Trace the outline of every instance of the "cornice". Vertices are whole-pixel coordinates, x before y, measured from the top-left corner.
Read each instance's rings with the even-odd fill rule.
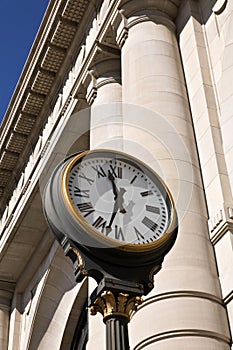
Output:
[[[7,201],[10,194],[10,188],[14,187],[17,180],[21,173],[25,158],[27,158],[37,138],[42,126],[54,100],[53,96],[56,95],[61,84],[60,71],[68,68],[66,63],[70,58],[67,53],[75,36],[80,24],[85,17],[86,18],[98,3],[86,0],[51,0],[49,4],[31,50],[0,128],[0,208]]]
[[[18,217],[18,206],[25,202],[29,192],[35,181],[35,175],[37,169],[51,150],[52,145],[50,140],[62,127],[67,119],[75,108],[80,108],[86,92],[83,84],[88,71],[96,62],[96,57],[98,56],[100,45],[102,50],[104,45],[106,48],[108,58],[114,58],[119,57],[119,52],[113,39],[111,43],[113,32],[111,25],[114,19],[118,14],[117,8],[120,0],[111,3],[104,18],[94,36],[89,41],[87,50],[85,43],[79,43],[79,34],[83,31],[78,31],[66,56],[67,62],[63,63],[66,69],[66,73],[63,77],[62,86],[58,92],[53,91],[52,95],[55,101],[45,115],[46,119],[40,130],[37,125],[37,136],[35,144],[31,145],[27,139],[27,146],[30,152],[25,157],[25,151],[21,153],[18,162],[21,162],[22,170],[19,177],[15,179],[14,183],[9,183],[9,177],[14,175],[14,171],[10,170],[4,171],[4,177],[0,177],[0,179],[5,179],[7,185],[4,192],[8,194],[9,200],[0,197],[0,204],[1,208],[4,212],[0,220],[0,228],[3,236],[8,235],[12,228],[12,226]],[[35,128],[38,117],[27,113],[21,113],[16,120],[17,131],[30,133],[31,128]],[[88,23],[88,18],[90,21],[90,10],[85,13],[84,23]],[[70,56],[73,52],[73,61],[70,61]],[[80,107],[75,107],[78,102]],[[43,117],[44,108],[41,113]],[[85,98],[85,107],[87,106]],[[45,105],[49,103],[45,101]],[[79,50],[77,55],[77,48]]]

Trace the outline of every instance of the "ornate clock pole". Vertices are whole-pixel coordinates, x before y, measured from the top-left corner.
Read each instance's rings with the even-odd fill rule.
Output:
[[[161,178],[151,169],[141,161],[124,153],[111,150],[94,150],[71,156],[63,161],[54,171],[44,192],[43,203],[46,219],[52,231],[63,248],[66,255],[70,257],[74,265],[74,271],[77,283],[87,276],[93,277],[99,284],[90,297],[90,309],[92,314],[100,312],[106,325],[108,350],[129,350],[128,331],[127,326],[130,318],[142,301],[142,295],[148,294],[153,287],[153,278],[160,268],[165,255],[172,247],[177,236],[178,224],[176,212],[171,194]]]
[[[136,310],[138,305],[142,304],[142,298],[139,296],[133,296],[132,294],[128,294],[120,292],[113,292],[110,290],[105,290],[101,295],[94,300],[93,304],[90,309],[91,314],[95,316],[98,311],[103,315],[103,320],[106,325],[106,333],[107,349],[113,349],[118,350],[122,349],[127,350],[129,349],[128,328],[128,323],[132,315]]]

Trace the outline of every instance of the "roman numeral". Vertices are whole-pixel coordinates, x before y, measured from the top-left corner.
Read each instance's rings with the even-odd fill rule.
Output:
[[[105,219],[100,216],[94,221],[95,222],[91,225],[97,229],[100,229],[101,227],[102,234],[106,226],[107,222]]]
[[[146,210],[153,213],[160,214],[160,208],[159,207],[149,206],[151,205],[146,205]]]
[[[144,240],[144,237],[136,227],[134,225],[134,228],[138,241],[142,240],[140,239]]]
[[[87,190],[80,190],[76,185],[74,188],[74,196],[82,197],[87,198],[89,198],[89,192],[91,191]]]
[[[118,178],[122,178],[122,167],[119,167],[117,168]]]
[[[123,241],[125,241],[125,238],[121,227],[118,227],[116,224],[115,226],[115,239]]]
[[[157,224],[147,217],[144,217],[143,221],[142,219],[142,223],[146,226],[152,231],[154,232],[157,228],[158,226]]]
[[[85,179],[91,186],[94,181],[93,179],[87,177],[87,175],[86,177],[84,173],[80,173],[79,177]]]
[[[122,167],[119,167],[110,165],[110,170],[108,170],[110,174],[111,174],[115,177],[118,178],[122,178]]]
[[[145,191],[140,193],[142,197],[149,196],[149,195],[153,195],[154,194],[152,190],[148,190],[150,191]]]
[[[80,211],[80,212],[84,214],[83,217],[86,217],[95,211],[91,203],[89,202],[85,202],[87,203],[83,203],[77,204],[77,206]]]
[[[105,177],[107,176],[105,172],[101,166],[92,166],[93,169],[97,172],[98,178]]]

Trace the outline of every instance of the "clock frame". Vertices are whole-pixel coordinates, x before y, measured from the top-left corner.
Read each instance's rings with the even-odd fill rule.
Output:
[[[113,248],[122,251],[135,252],[143,252],[152,251],[161,247],[167,242],[174,233],[177,225],[177,218],[173,199],[169,190],[161,178],[151,169],[142,162],[135,158],[122,152],[117,152],[109,150],[95,150],[93,151],[86,151],[73,157],[66,165],[62,173],[61,190],[62,195],[65,206],[70,215],[77,224],[78,227],[90,237],[92,237],[94,246],[101,246],[105,248]],[[142,173],[154,181],[156,181],[156,186],[159,187],[164,197],[164,201],[168,207],[169,217],[169,225],[164,233],[153,241],[141,244],[135,244],[114,239],[101,233],[86,220],[74,204],[74,200],[72,200],[69,189],[69,178],[72,170],[76,165],[81,163],[85,159],[92,162],[95,158],[100,159],[116,159],[124,164],[123,165],[127,164],[136,168]],[[85,245],[85,239],[80,242]],[[106,178],[102,181],[108,181]],[[100,181],[99,179],[95,181]]]

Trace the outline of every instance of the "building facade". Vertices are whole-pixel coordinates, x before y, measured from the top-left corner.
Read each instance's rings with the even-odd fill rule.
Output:
[[[0,344],[2,350],[105,349],[105,330],[101,315],[91,316],[87,310],[87,299],[95,285],[95,281],[86,279],[81,283],[75,283],[73,265],[51,233],[44,217],[42,205],[43,189],[56,165],[68,155],[82,150],[104,148],[121,150],[143,160],[159,173],[173,194],[179,217],[179,231],[176,243],[165,259],[161,270],[155,277],[155,288],[146,296],[129,324],[130,349],[183,350],[205,349],[212,350],[228,350],[232,348],[233,312],[233,160],[233,83],[233,3],[228,0],[51,0],[2,124],[0,134]]]

